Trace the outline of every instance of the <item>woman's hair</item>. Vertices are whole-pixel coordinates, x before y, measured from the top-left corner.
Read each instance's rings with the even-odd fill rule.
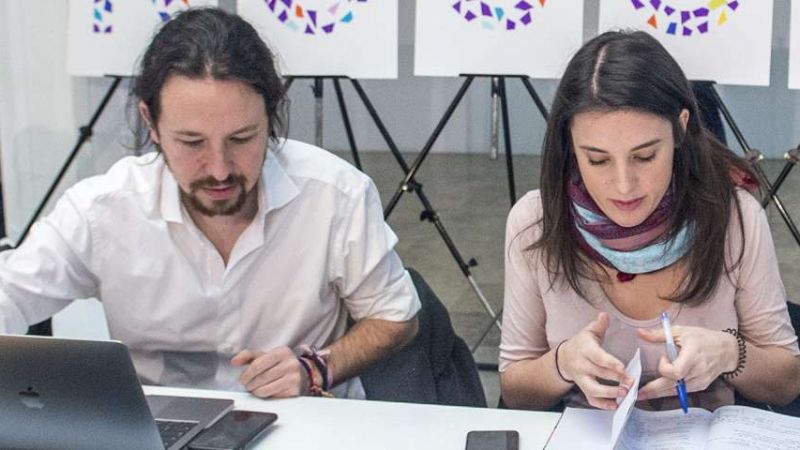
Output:
[[[275,67],[273,54],[252,26],[240,17],[215,8],[197,8],[179,13],[156,34],[143,56],[139,73],[132,85],[130,100],[133,105],[140,100],[147,106],[153,125],[157,125],[161,109],[160,94],[166,80],[173,74],[197,79],[208,78],[220,80],[236,80],[246,83],[263,97],[269,124],[269,136],[275,139],[284,132],[284,120],[285,88]],[[145,123],[139,116],[135,132],[135,146],[140,149],[149,143],[149,134]]]
[[[725,261],[726,235],[734,204],[741,229],[742,218],[730,172],[738,168],[752,179],[752,173],[744,160],[738,158],[703,126],[691,86],[678,64],[656,39],[643,32],[606,32],[587,42],[570,61],[558,87],[549,117],[544,143],[541,179],[541,195],[543,204],[542,235],[527,250],[542,250],[552,284],[562,276],[581,297],[585,297],[581,284],[582,279],[597,279],[589,258],[580,248],[573,234],[570,211],[571,205],[566,189],[571,173],[577,169],[570,129],[575,114],[590,111],[611,111],[628,110],[652,114],[671,122],[675,144],[672,179],[675,196],[674,212],[665,238],[672,239],[684,225],[690,225],[694,233],[694,240],[684,260],[687,270],[687,279],[668,299],[695,304],[706,300],[715,290],[722,275],[731,272]],[[689,121],[684,131],[678,116],[684,108],[689,111]],[[734,267],[741,261],[741,251]]]

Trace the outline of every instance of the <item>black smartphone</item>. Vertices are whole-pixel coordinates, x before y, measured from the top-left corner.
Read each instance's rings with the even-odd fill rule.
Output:
[[[239,450],[243,449],[271,424],[277,420],[277,415],[273,413],[246,411],[230,411],[220,419],[195,437],[187,446],[192,450]]]
[[[518,450],[519,446],[519,435],[517,431],[513,430],[487,430],[485,431],[471,431],[467,433],[466,450]]]

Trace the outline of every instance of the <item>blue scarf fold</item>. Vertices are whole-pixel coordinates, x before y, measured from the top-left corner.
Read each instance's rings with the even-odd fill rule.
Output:
[[[629,274],[641,274],[660,270],[673,264],[683,257],[688,251],[693,240],[694,233],[689,225],[684,225],[670,241],[658,240],[650,244],[635,250],[625,251],[615,250],[603,245],[598,237],[583,228],[582,224],[596,224],[610,221],[607,217],[584,208],[573,202],[573,209],[580,219],[575,221],[576,228],[587,245],[602,258],[601,260],[617,270]]]

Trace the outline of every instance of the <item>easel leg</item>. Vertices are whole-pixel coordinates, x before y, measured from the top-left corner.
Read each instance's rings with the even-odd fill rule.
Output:
[[[536,105],[545,121],[547,121],[549,116],[547,109],[533,86],[530,81],[527,77],[520,77],[520,79],[523,84]]]
[[[323,145],[323,129],[324,109],[323,111],[324,104],[323,99],[324,79],[320,77],[315,77],[312,89],[315,100],[315,145],[321,148]]]
[[[512,148],[507,94],[505,77],[500,77],[499,82],[499,95],[501,103],[502,118],[503,124],[504,144],[506,156],[506,163],[509,194],[510,205],[513,206],[516,202],[516,190],[512,154]]]
[[[800,244],[800,233],[794,223],[777,194],[760,165],[754,161],[752,167],[761,184],[766,187],[771,194],[767,198],[767,202],[771,199],[799,246]],[[752,149],[746,141],[743,135],[736,124],[731,114],[726,107],[714,85],[711,83],[711,92],[716,102],[726,121],[746,155],[751,153]]]
[[[766,208],[768,205],[770,200],[775,194],[785,180],[792,168],[800,162],[800,146],[786,153],[784,157],[787,161],[784,167],[776,179],[767,195],[762,202],[762,207]]]
[[[97,121],[120,84],[123,78],[119,76],[115,76],[112,83],[95,111],[88,124],[79,128],[79,137],[70,154],[44,196],[42,200],[23,230],[21,236],[17,242],[17,246],[25,240],[32,226],[41,214],[75,158],[83,145],[90,139],[93,134],[93,129]]]
[[[334,86],[340,110],[351,151],[351,152],[355,166],[361,171],[363,171],[356,143],[348,113],[340,82],[338,78],[333,78]]]
[[[407,173],[394,195],[387,204],[384,213],[385,218],[389,217],[394,209],[403,193],[409,190],[409,187],[421,165],[439,136],[444,127],[450,118],[474,79],[474,76],[468,76],[459,90],[432,134],[409,170],[403,170]]]
[[[490,89],[491,97],[491,113],[490,126],[491,130],[490,137],[490,160],[496,160],[498,156],[499,115],[499,85],[498,77],[491,77]]]
[[[469,262],[465,262],[462,256],[450,237],[435,210],[424,193],[421,185],[413,182],[413,173],[392,138],[365,92],[357,80],[351,78],[351,82],[398,163],[406,176],[413,183],[406,185],[408,190],[413,190],[422,204],[424,209],[421,218],[433,223],[443,240],[462,273],[466,278],[482,304],[494,321],[497,316],[472,275],[470,269],[478,264],[473,258]],[[465,82],[455,100],[460,100],[472,80],[470,76]],[[458,102],[454,100],[447,114],[448,119]],[[426,145],[429,151],[435,138]],[[436,133],[441,132],[441,126]],[[442,122],[447,123],[444,117]],[[386,211],[384,216],[388,218]],[[417,162],[421,161],[418,157]]]

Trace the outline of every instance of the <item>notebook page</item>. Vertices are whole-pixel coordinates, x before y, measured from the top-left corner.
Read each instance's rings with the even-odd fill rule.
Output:
[[[681,410],[649,411],[634,409],[615,450],[694,450],[703,448],[713,416],[710,412],[700,408],[690,408],[686,415]]]
[[[756,448],[760,450],[775,450],[800,449],[800,418],[788,416],[753,408],[740,406],[724,406],[715,411],[705,449],[718,450],[736,448]]]

